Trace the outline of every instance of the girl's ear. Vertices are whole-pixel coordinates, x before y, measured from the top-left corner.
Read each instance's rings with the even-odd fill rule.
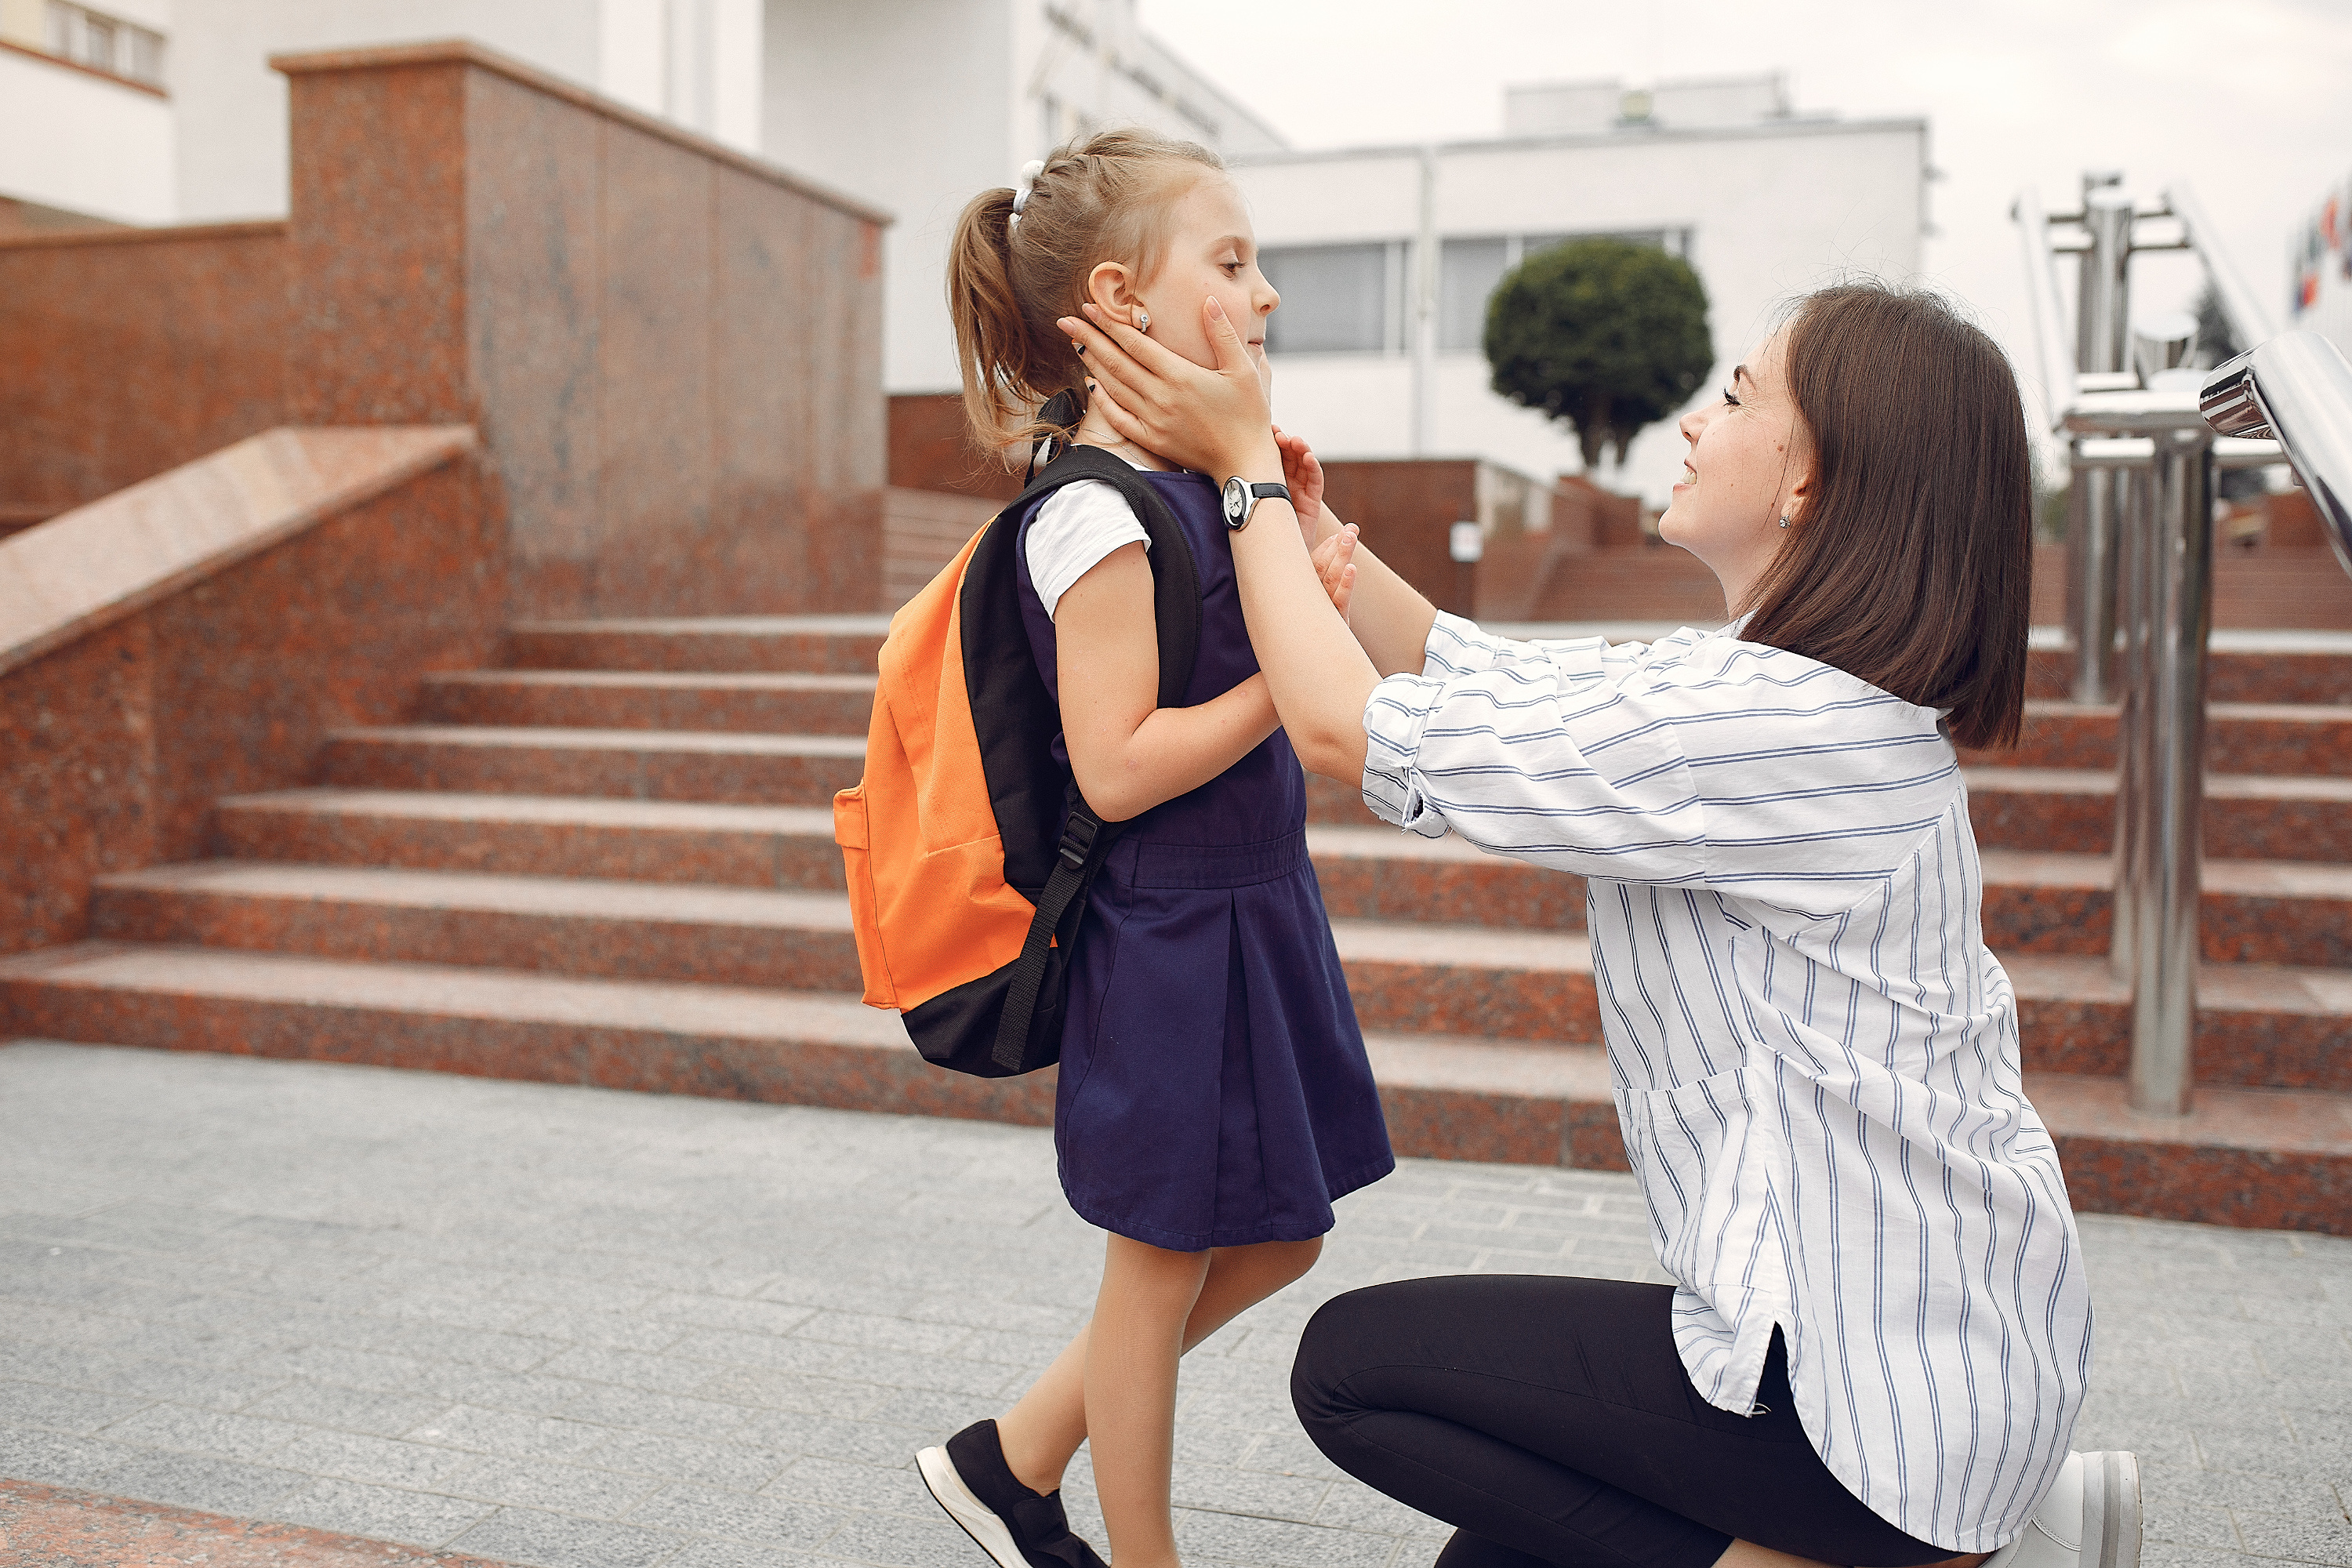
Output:
[[[1087,279],[1087,300],[1120,321],[1125,321],[1139,302],[1129,268],[1118,262],[1102,262],[1091,270]]]

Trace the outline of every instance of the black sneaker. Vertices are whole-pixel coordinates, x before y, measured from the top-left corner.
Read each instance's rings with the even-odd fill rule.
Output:
[[[950,1437],[944,1447],[925,1447],[917,1457],[921,1478],[944,1511],[1002,1568],[1108,1568],[1092,1546],[1070,1531],[1058,1491],[1042,1495],[1024,1486],[1013,1475],[1003,1457],[994,1420],[979,1422]]]

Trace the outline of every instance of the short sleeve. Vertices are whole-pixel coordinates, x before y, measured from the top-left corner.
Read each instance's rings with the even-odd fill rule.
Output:
[[[1149,534],[1120,490],[1101,480],[1081,479],[1066,485],[1046,499],[1028,528],[1024,552],[1034,585],[1049,619],[1055,615],[1060,596],[1104,558],[1129,542],[1141,542],[1150,549]]]

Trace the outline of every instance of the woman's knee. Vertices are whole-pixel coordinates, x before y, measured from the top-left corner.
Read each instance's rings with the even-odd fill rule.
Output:
[[[1347,1383],[1356,1373],[1384,1359],[1386,1342],[1397,1321],[1397,1285],[1391,1284],[1358,1289],[1331,1299],[1314,1313],[1302,1332],[1291,1378],[1294,1409],[1311,1434],[1321,1425],[1344,1421],[1366,1407],[1348,1394]]]

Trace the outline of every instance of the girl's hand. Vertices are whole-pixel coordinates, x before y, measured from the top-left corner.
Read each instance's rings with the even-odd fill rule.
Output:
[[[1289,489],[1294,508],[1311,545],[1314,542],[1320,515],[1325,479],[1319,462],[1304,438],[1284,433],[1277,426],[1273,432],[1281,458],[1285,483]]]
[[[1358,574],[1352,560],[1360,531],[1352,524],[1339,529],[1311,549],[1309,555],[1323,590],[1343,617],[1347,616]]]
[[[1082,350],[1108,422],[1119,436],[1188,468],[1215,477],[1268,477],[1280,467],[1280,454],[1274,445],[1268,404],[1259,370],[1216,300],[1210,296],[1202,305],[1206,336],[1218,363],[1212,369],[1197,365],[1128,326],[1105,317],[1093,303],[1083,306],[1084,318],[1064,317],[1057,324]]]

